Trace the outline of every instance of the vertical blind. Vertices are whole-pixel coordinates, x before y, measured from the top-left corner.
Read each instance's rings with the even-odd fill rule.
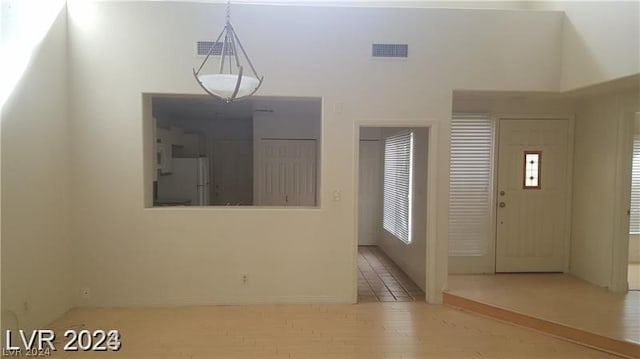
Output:
[[[631,205],[630,210],[630,227],[629,234],[640,234],[640,137],[636,136],[633,143],[633,152],[632,175]]]
[[[383,228],[393,235],[407,244],[411,242],[412,183],[413,165],[413,134],[410,130],[386,138],[384,150],[384,173],[383,196]]]
[[[491,227],[492,147],[493,139],[493,129],[492,120],[486,116],[472,115],[457,116],[452,119],[451,128],[450,167],[449,222],[449,256],[483,256],[487,253]]]

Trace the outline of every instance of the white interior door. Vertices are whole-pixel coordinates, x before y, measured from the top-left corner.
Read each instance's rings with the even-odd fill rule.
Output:
[[[252,140],[217,140],[213,142],[212,150],[213,164],[212,172],[213,184],[213,205],[253,205],[253,149]]]
[[[259,177],[258,189],[260,205],[301,206],[315,206],[316,202],[316,140],[261,140],[261,145],[259,163]]]
[[[359,212],[358,223],[358,245],[373,245],[377,244],[377,239],[381,231],[382,215],[381,207],[382,187],[381,179],[382,177],[382,159],[381,144],[379,140],[361,140],[359,147],[359,199],[358,208]]]
[[[500,123],[498,162],[497,225],[496,254],[496,272],[560,272],[565,270],[565,251],[568,221],[569,120],[522,120],[502,119]]]

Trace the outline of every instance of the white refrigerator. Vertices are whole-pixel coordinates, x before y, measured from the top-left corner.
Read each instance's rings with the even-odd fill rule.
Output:
[[[189,200],[191,206],[206,206],[210,204],[209,191],[210,184],[209,177],[209,159],[204,156],[199,158],[172,158],[172,170],[170,174],[158,176],[158,199],[167,200]]]

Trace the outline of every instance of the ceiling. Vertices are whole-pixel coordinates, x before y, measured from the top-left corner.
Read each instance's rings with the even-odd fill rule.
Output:
[[[522,9],[527,10],[531,8],[531,0],[512,0],[508,1],[500,0],[490,0],[486,1],[472,0],[365,0],[233,0],[230,5],[275,5],[318,6],[345,7],[382,7],[405,8],[466,8],[475,9],[480,8],[503,9]],[[195,2],[226,4],[228,0],[145,0],[149,1]],[[109,0],[112,1],[124,1],[122,0]]]

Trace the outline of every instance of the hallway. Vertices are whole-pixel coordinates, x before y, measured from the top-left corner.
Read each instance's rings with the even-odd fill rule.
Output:
[[[425,293],[381,250],[376,246],[358,246],[358,303],[373,302],[401,302],[424,301]]]

